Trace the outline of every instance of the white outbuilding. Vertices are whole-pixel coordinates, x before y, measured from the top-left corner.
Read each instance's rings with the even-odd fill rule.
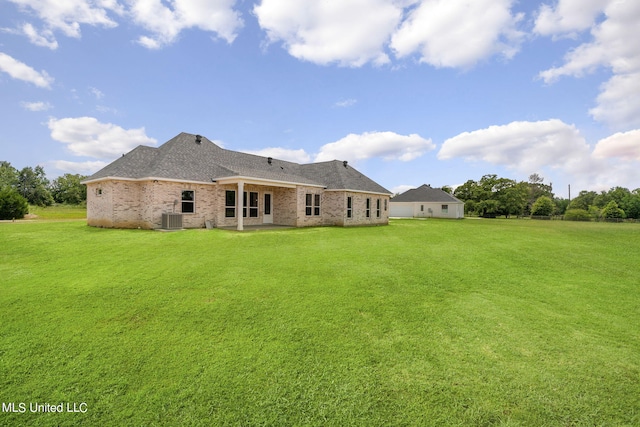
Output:
[[[411,189],[390,199],[390,217],[411,218],[464,218],[464,202],[458,199],[452,195],[438,188],[433,188],[426,184],[417,188]]]

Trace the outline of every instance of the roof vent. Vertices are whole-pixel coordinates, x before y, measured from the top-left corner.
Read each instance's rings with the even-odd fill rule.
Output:
[[[346,160],[343,161],[343,166],[346,168],[348,164],[348,161]]]
[[[272,164],[272,159],[273,161],[272,157],[269,157],[267,158],[268,164]]]
[[[202,138],[202,136],[200,135],[196,135],[195,140],[195,141],[197,144],[201,144]]]

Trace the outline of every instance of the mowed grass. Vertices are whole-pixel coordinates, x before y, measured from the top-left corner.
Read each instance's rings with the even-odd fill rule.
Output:
[[[29,214],[27,218],[41,220],[61,220],[82,219],[86,218],[86,207],[78,205],[56,205],[45,207],[30,205],[29,208]]]
[[[640,225],[624,224],[472,219],[460,221],[434,220],[393,220],[388,228],[313,228],[239,233],[219,230],[192,230],[167,233],[150,231],[96,229],[77,222],[0,224],[0,308],[0,402],[27,402],[26,413],[0,413],[0,425],[322,425],[343,426],[460,425],[546,426],[640,425]],[[86,413],[29,413],[28,403],[87,403]]]

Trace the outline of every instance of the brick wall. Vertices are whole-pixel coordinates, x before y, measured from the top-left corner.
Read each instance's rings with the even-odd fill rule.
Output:
[[[385,195],[372,194],[356,192],[344,192],[344,197],[345,215],[344,226],[379,225],[387,225],[389,220],[389,196]],[[347,197],[352,197],[352,217],[347,219],[346,215]],[[380,215],[378,218],[377,207],[377,201],[380,200]],[[369,199],[369,213],[367,217],[367,199]]]
[[[109,181],[110,182],[102,182],[87,185],[87,224],[91,226],[100,227],[113,227],[113,210],[112,206],[113,192],[113,182]]]
[[[237,225],[237,216],[228,218],[225,215],[225,194],[227,190],[237,191],[237,185],[181,183],[162,181],[128,181],[114,180],[87,184],[87,225],[102,227],[155,229],[161,227],[162,213],[180,213],[182,208],[182,191],[189,190],[194,191],[195,213],[183,213],[183,228],[203,228],[206,221],[211,221],[215,227],[231,227]],[[245,184],[244,192],[258,192],[258,217],[243,217],[244,225],[258,225],[264,223],[264,192],[273,193],[273,224],[301,227],[329,225],[338,226],[377,225],[388,224],[388,200],[388,196],[354,192],[334,191],[326,191],[321,188],[300,186],[293,188],[276,187]],[[306,214],[306,194],[311,194],[314,201],[316,195],[321,195],[320,215],[315,215],[315,207],[312,203],[311,215]],[[352,217],[348,219],[346,213],[347,197],[352,197]],[[369,217],[366,214],[366,198],[370,199]],[[380,199],[380,217],[377,216],[376,201]],[[385,199],[387,206],[385,211]]]

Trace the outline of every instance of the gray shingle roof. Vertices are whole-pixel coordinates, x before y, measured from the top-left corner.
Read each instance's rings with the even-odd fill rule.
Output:
[[[350,166],[344,166],[343,162],[337,161],[307,164],[301,164],[275,159],[270,162],[265,157],[223,149],[203,136],[200,143],[196,143],[196,134],[181,133],[157,148],[140,146],[108,165],[85,180],[90,181],[111,177],[135,179],[150,178],[163,178],[202,182],[238,176],[301,184],[318,185],[331,189],[346,189],[371,192],[391,193]]]
[[[391,192],[378,184],[343,161],[334,160],[332,161],[300,165],[306,177],[312,177],[322,182],[327,189],[353,190],[380,193],[384,193],[391,194]]]
[[[463,203],[463,202],[450,194],[438,188],[433,188],[425,184],[417,188],[409,190],[397,196],[393,197],[390,201],[393,202],[424,202]]]

